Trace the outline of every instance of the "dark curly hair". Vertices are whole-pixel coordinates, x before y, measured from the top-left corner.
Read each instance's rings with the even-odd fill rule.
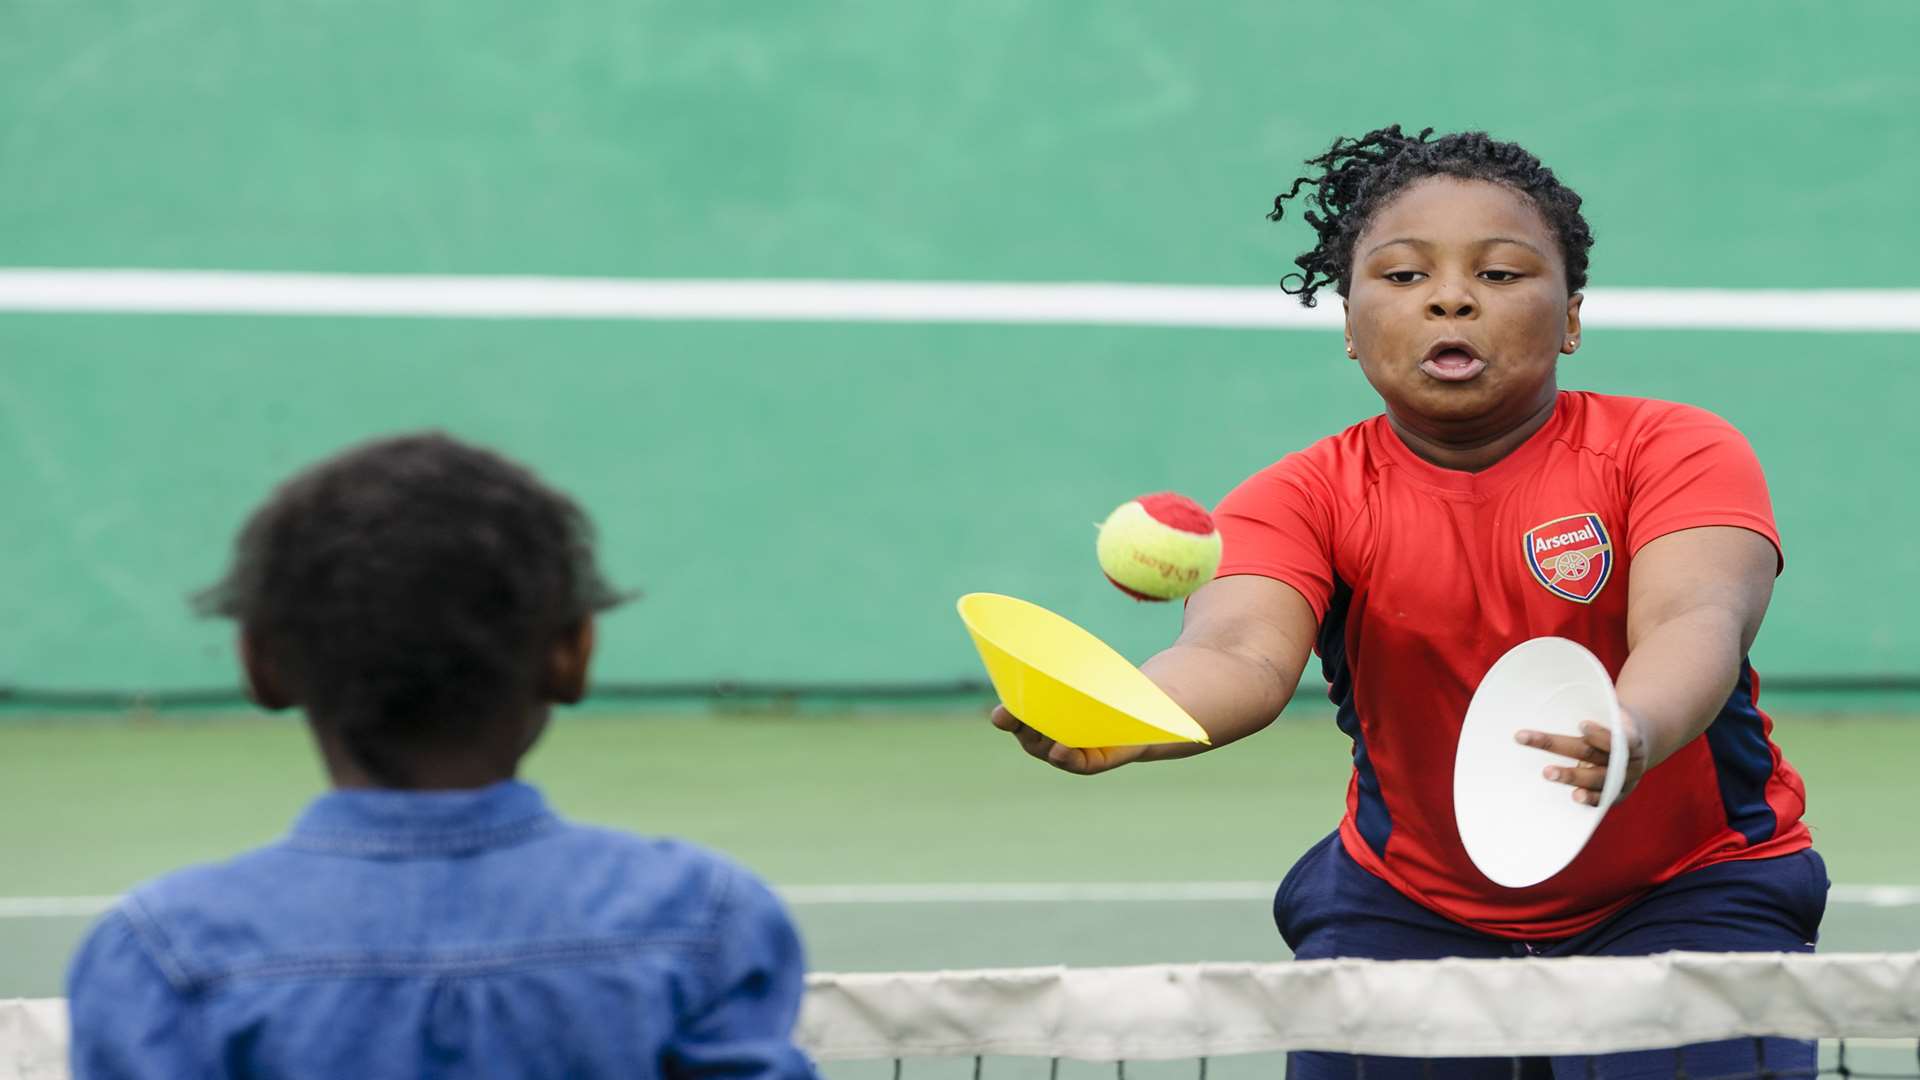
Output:
[[[543,663],[557,637],[591,614],[622,601],[596,568],[591,523],[568,497],[547,487],[531,471],[494,453],[434,432],[370,441],[312,466],[283,483],[243,526],[225,579],[194,597],[201,613],[236,618],[311,715],[335,725],[348,752],[376,778],[390,779],[400,771],[399,750],[457,740],[510,703],[537,699]]]
[[[1432,138],[1432,127],[1408,137],[1397,124],[1354,139],[1337,138],[1328,152],[1305,162],[1321,171],[1295,180],[1289,190],[1276,197],[1268,219],[1279,222],[1284,215],[1287,200],[1298,197],[1304,186],[1309,207],[1302,216],[1318,235],[1317,245],[1294,260],[1302,272],[1285,276],[1281,288],[1299,297],[1303,306],[1314,307],[1317,288],[1332,283],[1343,298],[1350,293],[1353,247],[1373,216],[1411,183],[1434,175],[1500,183],[1524,194],[1532,201],[1556,237],[1563,257],[1569,293],[1585,288],[1592,231],[1580,211],[1583,200],[1536,157],[1517,144],[1495,140],[1485,132],[1469,131]]]

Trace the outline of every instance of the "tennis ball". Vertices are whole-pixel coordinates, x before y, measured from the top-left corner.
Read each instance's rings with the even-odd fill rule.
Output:
[[[1209,513],[1195,501],[1170,491],[1140,497],[1119,506],[1100,526],[1097,547],[1098,560],[1109,582],[1139,601],[1167,601],[1186,597],[1211,580],[1221,560],[1222,542]]]

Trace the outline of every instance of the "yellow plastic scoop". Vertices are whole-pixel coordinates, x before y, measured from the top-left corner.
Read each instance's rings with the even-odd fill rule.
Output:
[[[1140,670],[1102,641],[1070,621],[1038,605],[1004,595],[974,592],[959,599],[957,607],[1003,705],[1023,722],[1065,746],[1081,748],[1179,742],[1210,742],[1206,732]]]

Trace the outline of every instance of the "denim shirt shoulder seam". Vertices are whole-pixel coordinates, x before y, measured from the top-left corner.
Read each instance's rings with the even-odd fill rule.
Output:
[[[203,984],[203,979],[188,969],[165,930],[136,893],[123,898],[117,911],[126,921],[143,951],[149,956],[175,991],[182,994],[192,993]]]
[[[705,1013],[717,1004],[726,991],[725,973],[723,969],[724,959],[720,945],[725,939],[724,930],[735,904],[739,872],[729,864],[723,862],[715,865],[715,879],[708,908],[710,913],[706,927],[707,938],[714,943],[705,955],[706,967],[705,973],[706,995],[701,1012]]]

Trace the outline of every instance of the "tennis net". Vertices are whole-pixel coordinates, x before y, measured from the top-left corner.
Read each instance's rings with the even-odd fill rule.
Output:
[[[1560,1077],[1675,1076],[1700,1080],[1823,1075],[1861,1080],[1920,1077],[1920,953],[1808,955],[1675,953],[1654,957],[1373,962],[1357,960],[814,976],[800,1034],[830,1077],[1134,1078],[1199,1077],[1209,1080],[1284,1075],[1288,1050],[1364,1055],[1332,1065],[1358,1080],[1398,1077]],[[1675,1048],[1720,1043],[1711,1053]]]
[[[1920,953],[1805,955],[1673,953],[1655,957],[1378,962],[1357,960],[811,975],[798,1037],[833,1080],[976,1078],[982,1080],[1196,1077],[1206,1080],[1283,1076],[1288,1050],[1355,1054],[1354,1079],[1477,1077],[1611,1080],[1625,1075],[1717,1080],[1829,1076],[1847,1080],[1920,1080]],[[65,1077],[66,1010],[60,1001],[0,1001],[0,1080],[60,1080]],[[1722,1043],[1718,1056],[1690,1059],[1674,1047]],[[1817,1053],[1808,1059],[1786,1040],[1817,1040]]]

